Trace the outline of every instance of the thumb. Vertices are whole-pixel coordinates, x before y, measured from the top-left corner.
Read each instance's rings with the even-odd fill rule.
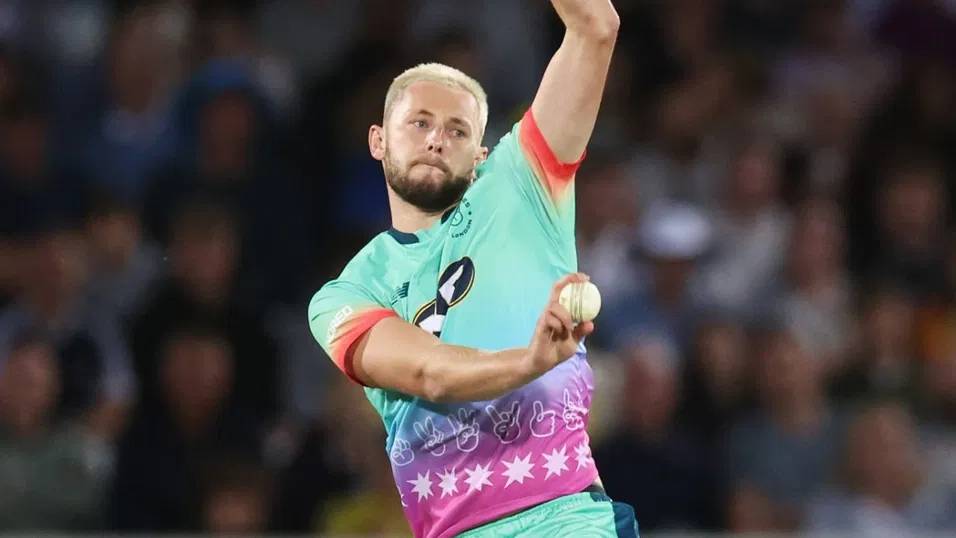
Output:
[[[595,327],[593,322],[589,321],[580,323],[574,328],[573,333],[573,337],[576,341],[580,342],[584,338],[592,333]]]

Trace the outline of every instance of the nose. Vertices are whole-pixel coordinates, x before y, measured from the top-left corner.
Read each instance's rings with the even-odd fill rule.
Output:
[[[433,128],[428,134],[426,141],[426,148],[428,152],[432,152],[438,154],[442,153],[444,145],[444,129],[440,128]]]

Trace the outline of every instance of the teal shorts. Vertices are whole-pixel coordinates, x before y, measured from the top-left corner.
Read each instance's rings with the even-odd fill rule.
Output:
[[[470,530],[458,535],[459,538],[565,538],[638,538],[638,528],[633,508],[625,503],[615,502],[602,493],[590,493],[586,492],[564,496]]]

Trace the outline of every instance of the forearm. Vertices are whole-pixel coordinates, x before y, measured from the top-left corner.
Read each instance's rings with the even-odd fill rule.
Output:
[[[497,398],[527,384],[539,375],[528,358],[528,351],[524,348],[511,349],[497,352],[485,352],[470,348],[448,345],[435,346],[435,352],[424,360],[422,373],[424,397],[429,400],[442,403],[464,401],[479,401]]]
[[[428,332],[397,318],[388,318],[380,321],[356,344],[352,358],[353,371],[357,379],[368,386],[391,390],[437,402],[478,401],[496,398],[528,383],[548,368],[546,361],[532,359],[526,348],[492,352],[444,343]]]

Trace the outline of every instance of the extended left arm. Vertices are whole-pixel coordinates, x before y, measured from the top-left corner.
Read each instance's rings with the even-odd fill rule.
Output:
[[[604,88],[620,22],[611,0],[550,0],[567,29],[562,43],[548,65],[532,105],[532,114],[545,140],[558,160],[566,163],[575,162],[582,156],[593,131]]]

